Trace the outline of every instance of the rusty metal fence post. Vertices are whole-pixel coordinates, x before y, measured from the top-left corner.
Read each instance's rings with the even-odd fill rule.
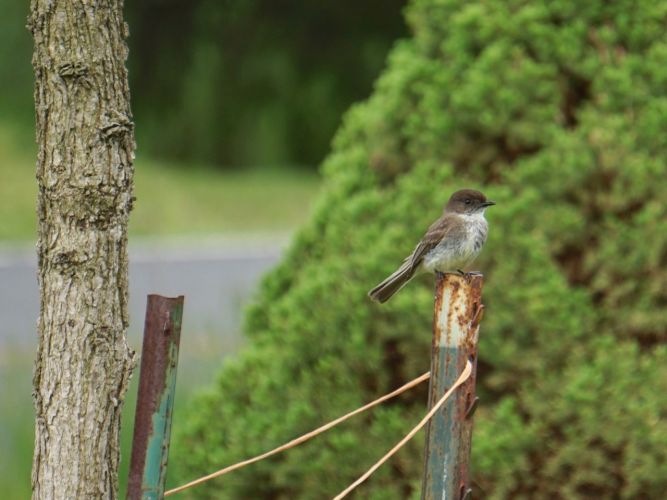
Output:
[[[176,374],[184,297],[170,298],[157,295],[149,295],[147,301],[139,385],[135,417],[135,423],[127,495],[128,500],[151,499],[162,499],[164,492],[176,379]]]
[[[465,366],[468,359],[472,360],[473,368],[472,375],[453,395],[434,416],[428,425],[426,433],[425,460],[422,488],[422,500],[461,500],[470,496],[469,466],[472,432],[472,414],[476,403],[475,388],[478,330],[482,314],[481,296],[483,276],[478,274],[462,276],[454,274],[439,274],[436,280],[431,369],[429,392],[429,410],[455,381]]]

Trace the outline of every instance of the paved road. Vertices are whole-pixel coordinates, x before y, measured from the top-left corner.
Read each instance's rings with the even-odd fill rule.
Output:
[[[130,245],[130,339],[135,349],[140,343],[147,294],[154,293],[170,296],[185,295],[183,334],[196,334],[201,342],[201,334],[205,333],[217,343],[237,343],[239,326],[243,310],[263,274],[277,262],[288,239],[286,235],[233,239],[146,241]],[[27,347],[36,344],[36,321],[39,309],[35,253],[32,247],[0,248],[0,346],[9,344]]]

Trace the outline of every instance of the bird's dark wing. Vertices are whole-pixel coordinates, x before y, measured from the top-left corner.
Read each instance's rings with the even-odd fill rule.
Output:
[[[455,219],[456,215],[446,214],[431,225],[426,233],[411,255],[406,258],[398,269],[388,277],[371,290],[368,294],[372,299],[381,303],[385,302],[390,298],[408,282],[417,270],[426,254],[444,241],[445,246],[449,242],[455,247],[457,241],[465,236],[460,233],[465,230],[465,226]]]
[[[453,217],[456,217],[456,215],[445,214],[437,220],[430,226],[422,239],[409,258],[410,266],[413,271],[419,266],[424,256],[444,240],[462,237],[459,233],[465,229],[462,224],[454,222]]]

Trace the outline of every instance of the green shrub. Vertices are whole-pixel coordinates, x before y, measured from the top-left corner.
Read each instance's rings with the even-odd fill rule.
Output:
[[[484,298],[487,309],[481,332],[478,390],[481,397],[473,443],[473,469],[478,498],[659,498],[667,489],[667,363],[667,315],[663,313],[667,302],[667,135],[667,7],[655,2],[413,0],[406,13],[414,36],[397,44],[371,98],[349,111],[324,167],[327,188],[312,222],[302,230],[281,265],[266,278],[256,304],[246,318],[250,348],[223,370],[213,391],[192,408],[187,428],[179,430],[174,465],[179,480],[186,480],[275,446],[393,388],[428,369],[433,279],[412,283],[383,307],[369,302],[365,292],[401,262],[454,189],[477,186],[499,203],[489,213],[491,236],[477,265],[486,275]],[[424,386],[305,445],[195,490],[192,495],[213,498],[327,498],[344,488],[405,433],[426,409]],[[418,496],[424,439],[418,437],[361,487],[361,498],[398,499]]]

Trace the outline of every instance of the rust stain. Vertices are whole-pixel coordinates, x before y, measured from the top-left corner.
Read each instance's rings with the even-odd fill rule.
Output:
[[[432,346],[434,350],[437,349],[441,334],[439,325],[440,321],[440,313],[442,310],[444,296],[445,280],[445,275],[438,273],[436,275],[435,298],[435,313],[433,319],[433,330],[434,334],[432,340]]]
[[[451,274],[445,275],[444,285],[450,289],[449,304],[458,304],[458,297],[461,290],[461,284],[458,276]],[[446,326],[446,345],[451,346],[452,344],[451,333],[452,331],[456,313],[456,307],[449,307],[447,311]]]
[[[142,498],[142,480],[147,457],[146,456],[149,441],[154,432],[152,415],[158,410],[161,397],[166,388],[167,379],[166,375],[170,358],[169,354],[172,344],[178,345],[180,341],[180,316],[177,319],[179,326],[174,328],[172,312],[179,308],[182,312],[184,297],[180,296],[176,298],[169,298],[151,294],[148,298],[145,321],[141,358],[141,363],[138,393],[135,415],[135,423],[128,481],[128,498],[135,499]]]

